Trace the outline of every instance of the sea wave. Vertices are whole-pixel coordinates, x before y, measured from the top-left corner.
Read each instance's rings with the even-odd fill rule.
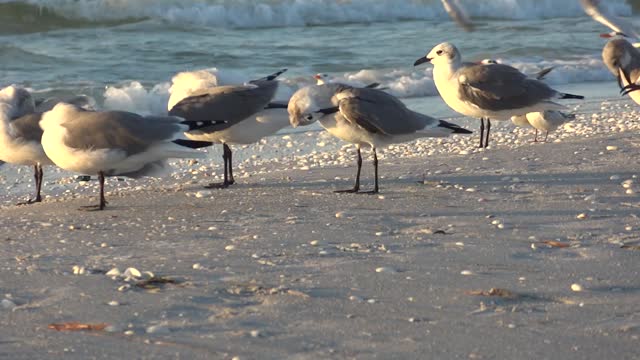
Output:
[[[408,20],[431,20],[438,21],[448,19],[440,0],[21,0],[17,1],[0,0],[1,13],[12,15],[3,17],[11,20],[14,26],[23,21],[33,24],[41,24],[43,17],[50,26],[61,27],[65,25],[60,19],[68,19],[70,26],[81,26],[83,22],[126,22],[147,19],[165,21],[177,25],[234,28],[292,27],[354,23],[390,22]],[[578,0],[559,1],[555,0],[460,0],[471,17],[499,19],[536,19],[585,16]],[[625,16],[632,15],[632,7],[624,0],[609,0],[605,5],[614,13]]]

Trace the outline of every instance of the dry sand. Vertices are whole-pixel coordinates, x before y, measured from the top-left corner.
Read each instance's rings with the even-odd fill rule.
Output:
[[[45,203],[20,207],[10,205],[31,189],[24,186],[31,181],[29,170],[3,165],[0,250],[0,359],[70,358],[153,359],[159,358],[238,359],[625,359],[640,358],[640,272],[640,207],[638,113],[621,101],[590,104],[574,124],[559,131],[557,143],[528,144],[522,133],[503,124],[492,149],[477,151],[474,137],[424,141],[392,148],[384,153],[380,196],[331,193],[334,189],[351,187],[354,171],[352,153],[338,152],[342,144],[319,133],[290,135],[236,152],[245,158],[237,185],[227,190],[203,191],[200,185],[212,179],[206,177],[218,155],[208,165],[180,163],[174,175],[163,180],[109,181],[108,211],[91,213],[79,212],[75,208],[95,202],[95,181],[81,186],[68,174],[52,171],[45,186]],[[103,274],[116,267],[123,273],[128,266],[179,282],[148,290],[136,287],[135,280]],[[71,321],[109,325],[102,331],[66,332],[46,328],[49,324]],[[366,151],[364,186],[370,186],[371,165]],[[240,154],[281,151],[277,159]],[[306,153],[322,141],[321,151]]]

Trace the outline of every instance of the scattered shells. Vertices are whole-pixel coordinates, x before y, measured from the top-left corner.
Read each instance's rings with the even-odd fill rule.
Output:
[[[390,267],[379,267],[375,269],[376,273],[395,273],[398,271]]]
[[[112,277],[113,276],[120,276],[121,274],[120,270],[117,268],[112,268],[112,269],[108,271],[105,275]]]
[[[124,284],[124,285],[119,286],[117,290],[121,292],[123,292],[128,290],[132,287],[131,286],[130,284]]]
[[[571,285],[571,290],[575,292],[579,292],[583,291],[583,287],[579,284],[575,283]]]
[[[618,150],[618,147],[616,146],[610,146],[612,145],[606,147],[607,152],[608,151],[614,151]]]
[[[312,246],[317,246],[321,243],[317,240],[312,240],[309,244]]]
[[[0,306],[3,308],[1,309],[9,310],[13,310],[17,305],[12,301],[8,299],[4,299],[0,301]]]
[[[587,214],[585,213],[581,213],[579,214],[578,214],[576,218],[582,220],[587,218]]]
[[[76,265],[74,265],[72,269],[73,269],[73,274],[76,275],[84,275],[86,271],[85,267]]]
[[[236,248],[235,245],[228,245],[223,248],[227,251],[231,251],[235,249]]]
[[[169,327],[165,324],[156,324],[158,325],[153,325],[146,328],[146,333],[151,334],[169,334],[171,331]]]
[[[197,263],[196,263],[192,265],[192,268],[196,270],[198,270],[202,268],[201,264]]]
[[[461,275],[470,276],[470,275],[474,275],[474,273],[472,271],[468,270],[464,270],[460,272]]]
[[[117,301],[113,300],[107,303],[109,304],[107,305],[112,306],[118,306],[121,304]]]
[[[137,278],[142,277],[142,273],[137,269],[132,267],[130,267],[126,269],[123,275],[126,277],[135,278]]]

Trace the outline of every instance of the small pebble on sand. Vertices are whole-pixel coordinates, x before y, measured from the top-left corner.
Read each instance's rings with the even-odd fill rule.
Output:
[[[582,285],[575,283],[571,285],[571,290],[575,292],[579,292],[583,291],[583,289]]]

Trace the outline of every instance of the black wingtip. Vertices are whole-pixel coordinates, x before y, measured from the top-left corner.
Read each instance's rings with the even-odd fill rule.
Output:
[[[222,125],[227,123],[227,121],[196,121],[186,120],[188,121],[183,121],[180,123],[186,125],[189,127],[189,131],[202,129],[204,128],[211,127],[217,125]]]
[[[441,120],[440,121],[438,126],[452,130],[454,134],[469,134],[474,133],[471,131],[461,127],[458,125]]]
[[[172,142],[178,145],[190,148],[195,149],[212,146],[213,144],[212,142],[202,141],[189,140],[181,139],[177,139]]]
[[[586,97],[579,95],[568,94],[564,93],[566,94],[562,94],[560,98],[563,99],[578,99],[582,100]]]
[[[287,109],[288,107],[288,103],[284,103],[272,102],[274,103],[270,103],[264,108],[267,109]]]

